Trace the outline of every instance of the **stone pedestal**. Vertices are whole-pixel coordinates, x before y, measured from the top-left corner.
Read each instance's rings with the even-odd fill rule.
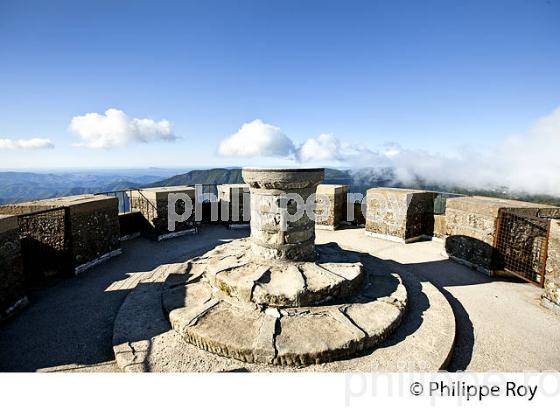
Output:
[[[313,211],[315,202],[312,196],[323,177],[324,169],[243,169],[243,177],[251,189],[251,238],[232,241],[185,263],[185,274],[169,276],[164,285],[162,301],[172,327],[185,341],[209,352],[251,363],[298,366],[321,363],[346,358],[380,343],[401,321],[407,302],[407,292],[397,276],[377,274],[364,268],[359,255],[343,251],[334,244],[314,246],[314,221],[306,212]]]
[[[244,168],[242,172],[243,179],[250,186],[251,196],[251,234],[252,252],[254,256],[264,259],[297,260],[313,260],[315,256],[314,245],[315,234],[314,229],[315,224],[306,209],[306,204],[308,211],[314,209],[314,205],[308,203],[308,199],[315,191],[324,176],[324,169],[270,169]]]
[[[317,202],[316,213],[317,217],[316,222],[316,229],[336,230],[344,223],[346,222],[346,214],[348,187],[347,185],[321,184],[317,187]]]
[[[25,295],[25,280],[22,262],[17,217],[9,215],[0,215],[0,321],[14,313],[19,308],[27,304],[27,298]]]
[[[250,220],[250,194],[249,185],[245,184],[222,184],[217,186],[218,199],[220,206],[220,218],[222,222],[226,222],[232,224],[247,224]]]
[[[163,237],[168,234],[175,235],[179,234],[185,231],[193,229],[194,225],[195,214],[194,210],[195,204],[195,188],[191,186],[170,186],[168,187],[156,187],[133,190],[131,193],[131,208],[140,211],[151,228],[152,234],[159,238]],[[171,232],[168,228],[169,216],[168,212],[169,196],[172,194],[182,194],[187,196],[191,199],[192,205],[192,214],[187,220],[175,223],[175,230]],[[180,200],[175,203],[175,211],[178,215],[182,215],[185,211],[185,205],[184,201]]]
[[[422,239],[429,239],[433,236],[434,222],[433,211],[434,193],[420,190],[392,188],[371,188],[367,192],[366,234],[376,237],[403,243],[407,243]]]

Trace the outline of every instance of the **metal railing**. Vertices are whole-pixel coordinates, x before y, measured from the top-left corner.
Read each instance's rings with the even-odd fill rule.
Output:
[[[437,192],[436,190],[434,198],[434,204],[433,215],[444,215],[446,211],[446,203],[448,198],[462,197],[466,195],[446,192]]]
[[[195,184],[195,192],[197,201],[202,202],[200,203],[217,202],[218,200],[218,191],[217,186],[220,184]]]
[[[144,195],[140,189],[127,189],[125,190],[120,190],[100,192],[96,193],[96,195],[103,195],[116,197],[118,201],[119,214],[130,213],[135,211],[139,211],[145,215],[149,219],[154,218],[157,214],[157,206]]]
[[[546,271],[548,240],[550,225],[550,219],[539,216],[540,211],[535,212],[531,209],[501,209],[497,220],[494,247],[496,251],[495,262],[497,270],[503,270],[543,288]]]

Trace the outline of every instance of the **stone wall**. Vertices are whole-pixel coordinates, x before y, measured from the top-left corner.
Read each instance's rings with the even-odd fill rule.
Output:
[[[68,210],[64,208],[57,208],[38,202],[8,205],[0,207],[0,215],[10,212],[18,215],[18,221],[21,238],[21,251],[23,262],[25,282],[29,284],[40,284],[50,278],[58,276],[68,276],[73,273],[74,263],[70,247],[71,241],[67,227],[69,223],[68,216]]]
[[[549,306],[560,312],[560,220],[551,220],[550,225],[550,232],[548,240],[547,256],[546,272],[544,286],[543,302],[547,306]]]
[[[474,196],[476,197],[465,197],[451,198],[447,200],[446,215],[446,251],[451,258],[487,274],[491,275],[500,271],[500,256],[495,248],[497,228],[497,220],[501,209],[525,209],[529,212],[534,212],[542,206],[537,204],[510,200]],[[519,234],[519,230],[513,229],[513,234]]]
[[[315,211],[316,215],[316,228],[321,229],[334,230],[340,227],[340,225],[346,222],[346,214],[348,187],[347,185],[341,185],[321,184],[317,187],[316,196],[316,203],[317,203]]]
[[[446,215],[442,214],[443,215],[434,215],[434,223],[433,236],[440,239],[444,239],[446,235]]]
[[[366,233],[372,236],[404,242],[409,242],[419,239],[432,237],[434,229],[434,219],[433,215],[434,193],[426,191],[394,188],[374,188],[367,191]]]
[[[27,299],[25,295],[25,280],[22,262],[18,226],[16,216],[0,216],[0,320],[10,316],[17,308],[26,304]]]
[[[39,282],[53,276],[66,276],[73,273],[82,265],[90,263],[102,256],[118,251],[120,247],[120,232],[118,218],[118,198],[99,195],[77,195],[29,202],[0,207],[0,215],[9,212],[20,215],[19,222],[22,235],[22,253],[26,280]]]
[[[104,255],[120,249],[120,228],[118,220],[118,202],[117,198],[107,197],[107,200],[101,200],[97,202],[78,205],[70,207],[70,220],[72,247],[75,265],[79,266],[94,260]]]
[[[136,234],[139,234],[146,231],[149,225],[143,215],[140,211],[134,211],[126,213],[120,213],[118,216],[119,221],[120,231],[121,238],[125,237],[129,237]]]
[[[530,208],[508,208],[500,211],[500,233],[495,243],[496,250],[495,254],[494,273],[510,275],[510,272],[502,272],[506,269],[522,272],[524,276],[538,283],[542,282],[542,275],[545,268],[545,249],[549,224],[549,220],[537,217],[538,209]]]
[[[193,228],[195,216],[194,210],[195,202],[195,191],[194,187],[188,186],[173,186],[169,187],[159,187],[142,189],[131,192],[131,209],[140,211],[143,215],[150,227],[148,234],[152,234],[157,236],[176,231],[181,231]],[[187,220],[175,223],[174,231],[169,231],[168,207],[170,194],[181,194],[186,195],[191,199],[192,205],[192,213]],[[178,215],[182,215],[185,211],[185,202],[181,200],[175,201],[175,211]]]
[[[245,184],[223,184],[217,186],[218,199],[220,208],[220,218],[222,222],[235,223],[250,223],[250,192],[249,185]]]

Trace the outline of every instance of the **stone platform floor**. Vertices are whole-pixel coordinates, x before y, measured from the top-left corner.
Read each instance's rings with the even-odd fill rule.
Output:
[[[74,278],[61,281],[49,287],[32,292],[30,306],[15,317],[0,325],[0,371],[118,371],[112,349],[113,321],[124,299],[139,278],[162,264],[178,262],[201,254],[226,240],[242,237],[248,234],[249,230],[230,230],[217,226],[203,226],[198,237],[189,236],[158,243],[139,238],[123,244],[123,254]],[[390,265],[412,273],[424,281],[433,283],[447,298],[453,309],[457,324],[456,346],[447,370],[496,371],[517,371],[560,370],[560,316],[541,307],[539,301],[540,289],[526,283],[494,279],[452,262],[442,255],[443,246],[442,242],[430,241],[405,245],[364,236],[363,229],[350,229],[339,231],[317,231],[318,243],[336,242],[342,248],[370,252]]]

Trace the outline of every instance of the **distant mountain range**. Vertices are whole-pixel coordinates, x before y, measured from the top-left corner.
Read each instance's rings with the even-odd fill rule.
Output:
[[[152,187],[159,186],[188,185],[201,184],[228,184],[243,183],[242,175],[242,170],[239,168],[226,169],[226,167],[206,170],[194,170],[184,174],[176,175],[170,178],[155,182],[147,185]],[[349,171],[325,168],[325,178],[324,183],[335,184],[353,184],[354,179]]]
[[[8,172],[0,172],[0,204],[11,203],[62,196],[111,191],[133,187],[140,187],[160,179],[165,175],[123,175],[107,173],[56,173]]]
[[[85,172],[81,171],[60,173],[4,172],[0,172],[0,204],[11,203],[61,196],[112,191],[131,188],[182,185],[243,183],[240,168],[216,168],[201,170],[192,170],[188,172],[171,176],[171,170],[144,170],[104,172]],[[350,192],[366,193],[367,189],[380,186],[403,187],[390,168],[375,169],[343,170],[326,168],[324,183],[349,185]],[[437,186],[418,179],[406,187],[465,194],[509,198],[560,206],[560,198],[543,195],[530,195],[509,192],[506,188],[495,190],[480,190],[476,191],[454,186]]]
[[[371,169],[345,170],[332,169],[326,168],[324,183],[329,184],[341,184],[349,186],[349,192],[353,192],[365,194],[369,188],[378,187],[406,187],[395,178],[393,170],[389,168]],[[148,184],[149,187],[182,185],[209,184],[243,183],[241,175],[241,169],[237,168],[231,169],[217,168],[206,170],[195,170]],[[451,192],[461,194],[499,197],[560,206],[560,198],[544,195],[531,195],[510,192],[505,188],[490,190],[471,190],[457,186],[440,186],[428,183],[417,178],[413,183],[407,184],[407,188],[423,189],[441,192]]]

